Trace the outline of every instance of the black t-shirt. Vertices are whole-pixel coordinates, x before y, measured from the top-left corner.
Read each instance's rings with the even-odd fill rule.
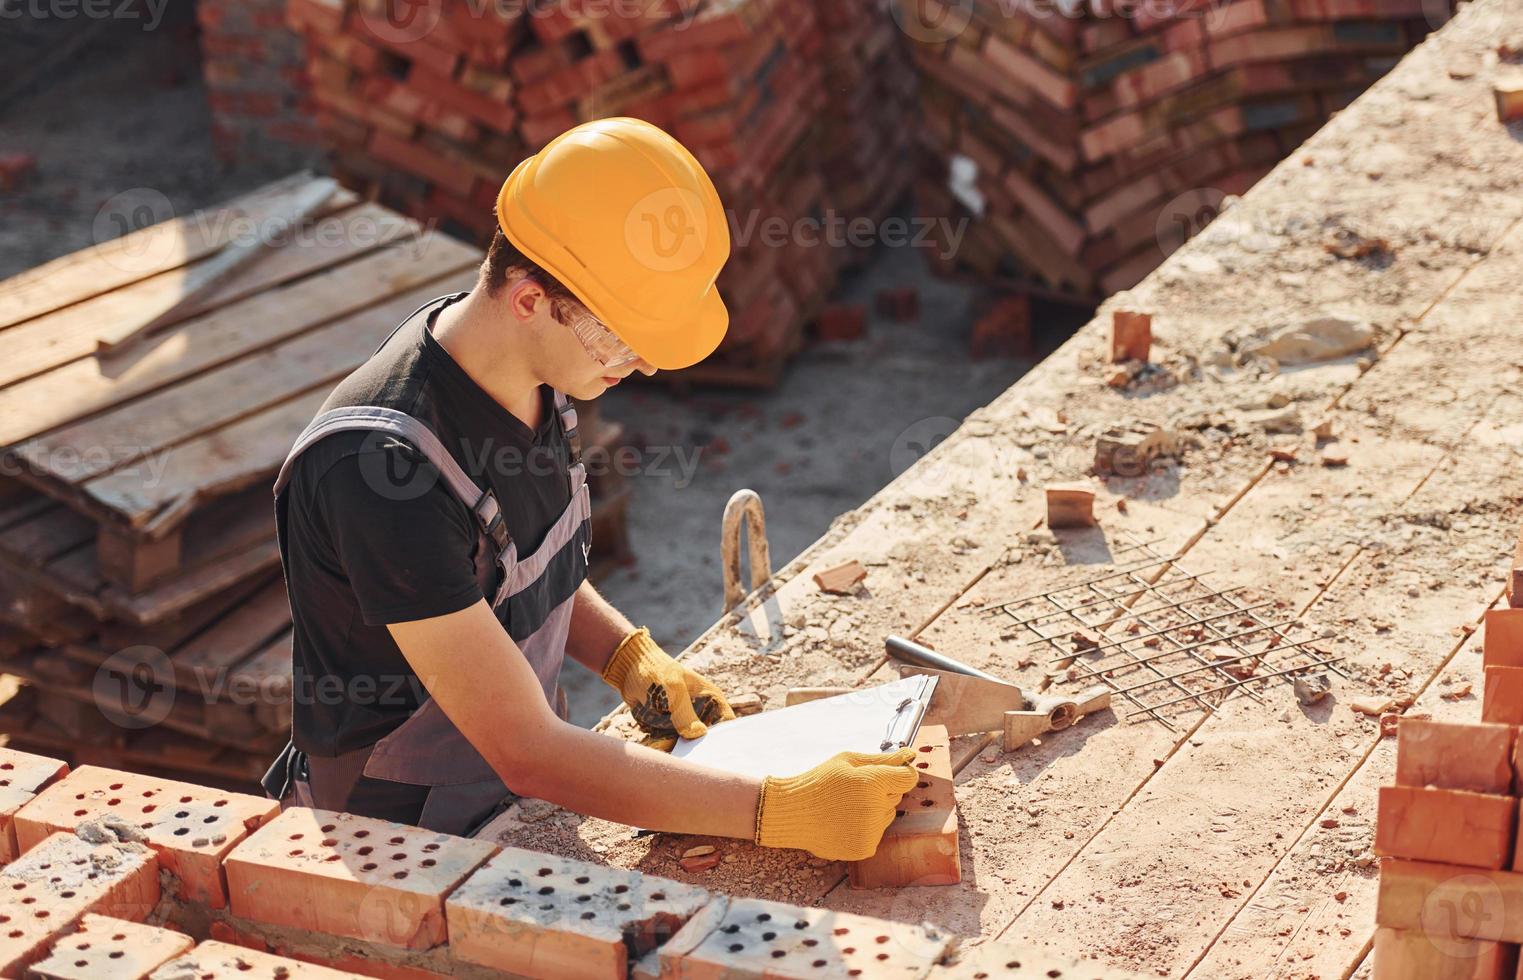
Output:
[[[480,538],[476,520],[422,456],[410,447],[377,433],[343,432],[318,441],[299,457],[283,500],[285,523],[282,551],[293,615],[293,740],[297,750],[326,758],[372,744],[396,728],[428,697],[385,625],[456,613],[484,597],[474,561]],[[370,405],[399,410],[424,422],[481,488],[491,485],[520,556],[532,554],[569,503],[569,449],[548,388],[541,389],[545,409],[539,431],[532,431],[479,387],[428,331],[438,311],[461,296],[438,299],[402,327],[378,352],[337,387],[322,409]],[[498,611],[505,628],[518,639],[534,629],[537,611],[508,604]]]

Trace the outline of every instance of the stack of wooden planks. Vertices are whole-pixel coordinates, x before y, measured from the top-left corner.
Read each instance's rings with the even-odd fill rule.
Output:
[[[0,708],[0,727],[16,741],[105,763],[237,780],[254,778],[288,734],[290,617],[278,564],[270,486],[280,462],[334,385],[368,357],[402,319],[429,299],[473,285],[480,252],[316,178],[300,175],[264,187],[219,208],[156,224],[0,283],[0,527],[0,669],[30,683],[25,695]],[[598,568],[627,559],[627,488],[604,477],[593,490]],[[591,414],[582,426],[585,451],[609,454],[623,432]],[[293,202],[318,203],[295,225]]]
[[[972,222],[954,265],[984,277],[1014,278],[1080,297],[1096,297],[1131,287],[1220,211],[1225,197],[1242,193],[1390,67],[1432,28],[1424,14],[1445,12],[1447,0],[1219,0],[1196,0],[1099,15],[1091,4],[1070,18],[1055,5],[956,4],[940,0],[901,0],[922,83],[920,206],[930,215],[960,214]]]
[[[672,0],[635,4],[477,4],[456,0],[430,4],[404,25],[369,0],[292,0],[289,21],[308,38],[310,95],[343,182],[407,214],[480,242],[495,230],[494,202],[502,181],[522,159],[577,123],[617,115],[637,116],[665,128],[690,148],[712,176],[730,214],[734,252],[719,284],[732,313],[732,327],[717,355],[678,379],[763,386],[774,383],[834,284],[848,248],[821,241],[820,225],[830,207],[844,211],[844,221],[887,210],[907,184],[904,115],[911,102],[894,23],[864,0],[841,5],[820,0]]]

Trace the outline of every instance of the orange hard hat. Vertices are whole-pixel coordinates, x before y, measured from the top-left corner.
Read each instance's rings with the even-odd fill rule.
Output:
[[[723,207],[713,183],[693,155],[669,134],[642,120],[621,117],[593,121],[567,131],[517,167],[502,186],[496,206],[500,228],[517,249],[561,282],[602,322],[643,359],[660,370],[689,367],[711,354],[726,333],[730,317],[715,282],[730,253],[730,234]]]

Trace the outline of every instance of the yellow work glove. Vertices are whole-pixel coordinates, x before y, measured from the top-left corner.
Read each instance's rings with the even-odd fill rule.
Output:
[[[648,630],[642,627],[624,639],[603,671],[603,680],[619,692],[640,728],[658,739],[697,738],[705,734],[709,725],[736,718],[735,714],[717,687],[697,673],[685,667],[669,656],[653,641]]]
[[[895,817],[897,804],[919,777],[909,763],[916,757],[913,748],[886,754],[840,753],[803,774],[786,778],[771,776],[764,779],[758,802],[755,843],[767,847],[803,849],[823,859],[850,861],[866,859],[875,853],[883,834]]]

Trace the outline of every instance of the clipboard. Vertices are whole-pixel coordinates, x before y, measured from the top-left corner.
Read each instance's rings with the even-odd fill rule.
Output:
[[[741,718],[711,727],[706,735],[695,740],[679,739],[671,755],[733,773],[756,777],[797,775],[844,751],[875,753],[892,751],[912,744],[935,691],[937,678],[930,676],[911,676],[879,686]]]

